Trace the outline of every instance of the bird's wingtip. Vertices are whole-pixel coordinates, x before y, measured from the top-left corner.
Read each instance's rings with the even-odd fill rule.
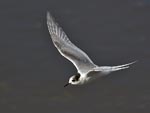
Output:
[[[47,22],[51,22],[49,21],[55,22],[55,20],[50,11],[47,11],[46,14]]]
[[[132,62],[129,64],[133,64],[138,62],[138,60],[136,60]]]
[[[47,9],[46,13],[48,14],[49,12]]]
[[[50,18],[50,12],[48,11],[47,10],[46,15],[47,19]]]

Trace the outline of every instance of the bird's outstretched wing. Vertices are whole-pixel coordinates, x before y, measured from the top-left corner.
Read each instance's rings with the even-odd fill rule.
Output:
[[[73,63],[77,69],[78,71],[78,73],[83,74],[87,73],[90,70],[96,66],[91,60],[85,52],[84,52],[73,44],[69,39],[63,30],[54,19],[48,11],[47,13],[47,23],[49,32],[53,42],[55,46],[58,50],[62,56],[63,56]]]

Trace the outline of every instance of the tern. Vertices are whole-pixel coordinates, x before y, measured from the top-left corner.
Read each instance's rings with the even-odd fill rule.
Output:
[[[129,68],[130,65],[136,62],[136,61],[122,65],[114,66],[99,66],[94,63],[93,62],[85,52],[83,51],[70,41],[68,37],[61,27],[58,24],[53,17],[48,11],[47,14],[47,24],[48,28],[52,41],[54,45],[60,53],[60,54],[73,63],[77,70],[77,74],[70,77],[68,82],[64,87],[68,86],[69,84],[74,85],[81,85],[87,83],[92,80],[93,80],[96,78],[110,74],[112,72],[120,70]]]

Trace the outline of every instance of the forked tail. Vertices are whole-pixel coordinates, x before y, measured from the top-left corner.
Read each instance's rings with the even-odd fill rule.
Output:
[[[131,65],[137,62],[138,61],[135,61],[127,64],[115,66],[103,66],[99,67],[99,70],[106,74],[108,74],[112,72],[120,70],[129,68],[130,66]]]

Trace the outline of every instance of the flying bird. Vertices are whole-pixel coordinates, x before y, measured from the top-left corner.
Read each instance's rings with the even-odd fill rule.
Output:
[[[54,45],[60,53],[60,54],[73,63],[77,70],[77,74],[70,77],[68,82],[64,87],[68,86],[69,84],[76,85],[81,85],[89,82],[99,77],[107,75],[111,73],[112,72],[124,69],[129,68],[130,65],[136,62],[136,61],[127,64],[115,66],[99,66],[94,63],[93,62],[85,52],[83,51],[70,41],[68,37],[61,27],[58,24],[49,12],[47,12],[47,24],[48,28],[52,41]]]

